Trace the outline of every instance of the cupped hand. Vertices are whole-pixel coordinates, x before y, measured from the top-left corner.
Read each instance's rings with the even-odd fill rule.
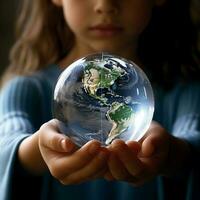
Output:
[[[59,133],[58,128],[58,121],[54,119],[42,125],[39,131],[40,132],[39,137],[39,148],[43,158],[47,165],[49,169],[52,176],[59,180],[61,183],[66,185],[71,184],[77,184],[89,180],[100,177],[104,174],[107,166],[108,150],[102,147],[99,142],[94,140],[89,142],[80,148],[79,148],[65,135]]]
[[[105,173],[104,178],[108,180],[116,180],[129,182],[133,184],[134,186],[138,186],[143,184],[156,176],[164,173],[167,163],[170,146],[171,140],[171,136],[167,133],[165,129],[161,127],[158,123],[152,122],[151,126],[143,138],[138,142],[130,141],[126,143],[121,140],[115,140],[108,148],[110,152],[108,163],[109,170]]]

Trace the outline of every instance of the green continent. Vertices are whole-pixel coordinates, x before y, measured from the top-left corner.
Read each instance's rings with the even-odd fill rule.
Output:
[[[124,70],[119,67],[115,66],[114,65],[112,69],[109,69],[103,66],[98,65],[98,63],[90,63],[85,66],[83,81],[85,91],[91,96],[101,101],[102,101],[105,105],[107,100],[108,99],[104,98],[103,93],[101,96],[97,96],[96,94],[97,90],[101,88],[101,89],[105,88],[109,89],[111,85],[113,85],[115,81],[116,80],[120,77],[124,75],[126,73],[125,70]]]
[[[107,115],[108,120],[113,124],[112,128],[108,136],[108,139],[106,140],[106,144],[110,144],[114,138],[115,138],[128,128],[129,124],[132,122],[134,115],[133,109],[129,106],[123,103],[115,102],[114,103],[113,102],[109,111],[108,110],[106,117]]]
[[[90,62],[85,66],[83,79],[82,80],[84,87],[85,92],[96,99],[101,101],[104,105],[106,105],[110,107],[106,115],[108,119],[113,125],[111,130],[109,133],[107,141],[106,139],[106,144],[110,144],[112,141],[114,139],[124,131],[126,130],[133,119],[134,113],[131,107],[123,103],[115,102],[111,104],[111,105],[107,103],[107,99],[105,96],[105,94],[101,94],[101,97],[96,94],[98,89],[108,89],[110,92],[110,88],[118,78],[124,76],[126,73],[126,71],[120,67],[113,65],[111,69],[109,69],[104,66],[107,62]]]

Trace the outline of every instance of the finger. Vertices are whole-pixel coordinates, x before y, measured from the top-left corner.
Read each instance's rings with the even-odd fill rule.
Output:
[[[148,137],[143,141],[141,151],[139,154],[140,157],[150,157],[152,154],[153,156],[153,154],[155,150],[155,148],[153,144],[153,140],[151,139],[154,139],[150,136]]]
[[[88,176],[88,180],[94,180],[99,178],[103,178],[104,176],[104,175],[108,169],[107,170],[107,165],[106,167],[104,166],[103,165],[102,169],[101,169],[93,175],[92,174],[89,178]]]
[[[71,184],[76,184],[87,181],[96,175],[101,171],[103,167],[106,163],[108,156],[108,152],[101,150],[98,154],[98,155],[94,157],[91,161],[91,162],[88,163],[80,169],[74,172],[69,174],[64,178],[61,181],[62,183],[66,185]]]
[[[152,128],[148,131],[148,135],[144,140],[142,144],[141,152],[139,154],[140,157],[149,157],[157,153],[162,153],[162,151],[166,151],[168,147],[168,143],[169,139],[168,140],[169,135],[166,132],[161,126],[155,125],[154,124],[153,128]]]
[[[101,169],[93,175],[90,177],[88,178],[91,180],[93,180],[99,178],[103,178],[105,173],[109,170],[107,164],[107,163],[104,165],[103,165],[102,169]],[[101,150],[108,152],[106,153],[109,154],[109,152],[107,148],[103,147],[101,147]],[[106,156],[109,157],[109,156],[110,155]]]
[[[77,147],[72,141],[70,138],[65,135],[59,133],[58,130],[58,124],[56,120],[52,120],[42,125],[39,131],[41,132],[40,137],[40,141],[44,147],[48,148],[54,151],[61,152],[70,152],[75,151],[75,150]]]
[[[80,148],[69,138],[67,136],[66,139],[61,140],[61,145],[63,149],[64,149],[66,153],[72,153],[76,151],[76,150]]]
[[[117,180],[123,180],[127,179],[130,175],[127,171],[123,164],[114,153],[110,153],[112,154],[110,155],[108,163],[109,169],[110,172],[112,177]]]
[[[139,142],[133,141],[129,141],[128,140],[127,145],[129,148],[129,149],[133,151],[133,153],[138,154],[140,152],[141,148],[141,144]]]
[[[73,153],[69,155],[60,157],[53,157],[55,158],[51,160],[53,169],[55,168],[56,172],[56,177],[62,178],[65,177],[70,174],[79,170],[85,166],[87,164],[96,156],[100,149],[100,142],[96,141],[97,140],[92,140],[87,143],[79,149]]]
[[[145,139],[156,129],[161,126],[160,125],[158,122],[154,121],[152,121],[149,128],[145,134],[139,141],[139,143],[141,143],[142,144]]]
[[[125,141],[119,140],[115,140],[112,144],[112,152],[113,150],[123,164],[128,172],[134,177],[139,177],[143,171],[144,169],[144,167],[140,160],[138,159],[136,154],[131,150],[129,148],[124,142]]]

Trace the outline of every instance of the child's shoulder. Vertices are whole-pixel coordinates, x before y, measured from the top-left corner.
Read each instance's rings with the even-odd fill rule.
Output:
[[[200,81],[191,81],[189,82],[179,82],[172,87],[168,92],[166,92],[167,95],[171,96],[175,95],[176,97],[178,93],[179,95],[178,94],[179,98],[181,96],[190,96],[196,94],[196,95],[200,95]]]
[[[34,80],[33,76],[27,76],[17,75],[13,77],[6,81],[3,85],[1,89],[1,91],[13,89],[19,89],[29,87],[33,87],[35,84],[35,78]]]
[[[28,107],[38,103],[39,100],[42,95],[38,86],[39,86],[38,81],[32,77],[34,76],[15,76],[4,84],[0,92],[0,102],[1,106],[0,109],[2,113],[6,112],[6,113],[17,109],[18,110],[22,108],[23,107]],[[30,106],[27,106],[25,105],[29,105]]]
[[[199,113],[200,111],[199,107],[200,97],[200,81],[189,81],[191,82],[187,82],[179,84],[174,91],[174,96],[173,94],[174,100],[174,101],[176,104],[175,106],[180,109],[185,113]]]
[[[32,89],[40,89],[45,82],[49,79],[56,79],[59,74],[59,68],[55,65],[50,65],[30,75],[17,75],[13,77],[6,82],[1,89],[2,90],[7,90],[14,89],[16,90],[29,88],[29,90]]]
[[[37,89],[39,85],[39,79],[34,76],[35,75],[28,76],[24,76],[19,75],[15,76],[10,79],[5,83],[4,84],[2,88],[1,87],[1,92],[7,92],[9,93],[13,91],[17,92],[22,91],[22,92],[26,90],[32,91],[37,90]]]

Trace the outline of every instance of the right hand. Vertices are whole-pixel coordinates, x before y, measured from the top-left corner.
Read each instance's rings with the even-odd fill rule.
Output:
[[[96,178],[101,177],[105,173],[107,166],[108,150],[100,145],[98,141],[94,140],[90,141],[80,148],[77,147],[66,135],[59,133],[58,128],[58,121],[54,119],[42,125],[39,131],[39,147],[41,154],[53,177],[59,180],[62,184],[67,185],[72,184],[76,184]]]

